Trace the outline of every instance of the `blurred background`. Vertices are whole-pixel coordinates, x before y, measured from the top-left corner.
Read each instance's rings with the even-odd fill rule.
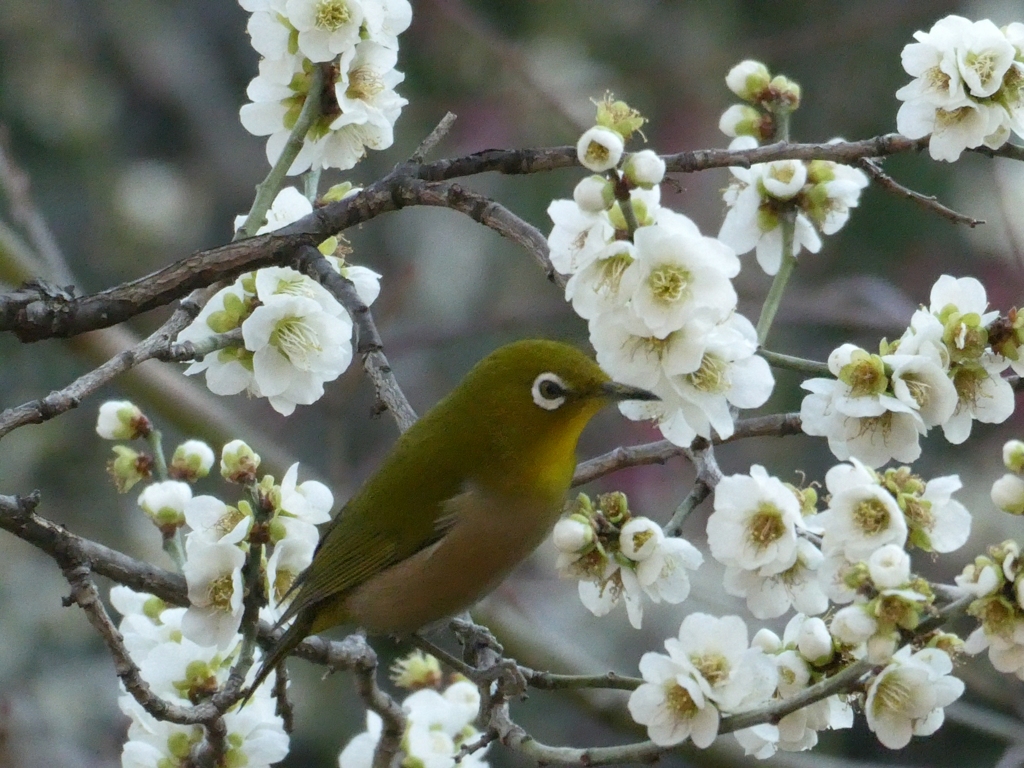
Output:
[[[914,32],[953,12],[1002,24],[1022,19],[1020,3],[925,0],[792,1],[414,0],[414,21],[400,41],[401,94],[410,101],[396,127],[396,143],[345,174],[325,174],[320,188],[344,179],[366,184],[406,158],[448,110],[459,118],[433,156],[455,156],[488,149],[572,144],[594,117],[590,99],[610,90],[647,115],[650,146],[663,153],[728,145],[717,118],[735,100],[723,85],[726,71],[739,60],[754,56],[803,85],[803,106],[793,120],[793,140],[861,139],[895,130],[896,90],[907,81],[899,54]],[[4,0],[0,5],[0,125],[70,268],[68,279],[83,293],[104,289],[230,239],[232,218],[247,209],[267,168],[263,140],[247,134],[236,119],[258,62],[245,33],[247,16],[233,0]],[[1021,304],[1024,267],[1024,166],[967,154],[955,166],[931,162],[926,155],[891,158],[884,167],[899,180],[987,223],[972,231],[873,187],[866,190],[849,224],[816,255],[803,255],[769,345],[771,349],[821,360],[843,340],[875,348],[880,337],[898,337],[940,273],[981,278],[996,309]],[[103,398],[131,396],[159,423],[169,452],[185,436],[200,435],[215,445],[243,436],[266,458],[278,477],[293,459],[345,499],[374,468],[397,434],[391,417],[371,418],[372,391],[357,365],[329,386],[327,398],[285,420],[262,401],[215,397],[168,365],[151,363],[56,421],[17,430],[0,442],[0,494],[43,491],[40,513],[88,537],[168,567],[156,531],[135,507],[137,492],[118,497],[104,473],[110,447],[92,431]],[[389,358],[414,407],[421,413],[448,391],[477,359],[504,342],[535,335],[587,344],[586,329],[528,255],[458,213],[435,208],[402,210],[348,232],[354,261],[384,274],[375,313]],[[80,611],[59,606],[67,588],[53,563],[10,535],[0,532],[0,766],[96,768],[118,765],[127,721],[118,713],[112,663]],[[482,606],[477,617],[489,621],[512,655],[533,668],[634,673],[642,652],[659,649],[687,611],[745,614],[743,602],[723,595],[717,563],[706,563],[685,606],[649,607],[642,632],[629,627],[623,610],[597,621],[579,604],[574,583],[558,581],[547,544]],[[966,486],[959,496],[976,515],[972,539],[962,551],[934,561],[917,557],[917,568],[946,582],[985,546],[1022,533],[1020,520],[994,511],[987,490],[1001,473],[1001,442],[1024,433],[1017,415],[1001,426],[976,425],[972,441],[955,449],[933,434],[916,469],[926,477],[959,472]],[[896,759],[910,765],[995,765],[1008,742],[992,735],[1023,711],[1022,684],[977,660],[960,668],[971,690],[937,736],[916,741]],[[0,408],[11,407],[61,387],[161,323],[167,311],[155,311],[116,331],[26,345],[0,335]],[[321,670],[292,663],[297,729],[286,765],[334,766],[338,751],[363,725],[362,708],[345,673],[321,682]],[[624,693],[584,697],[536,692],[512,713],[538,740],[578,746],[623,743],[645,735],[625,714]],[[786,481],[819,480],[834,461],[821,440],[793,437],[723,446],[716,455],[727,474],[760,462]],[[692,468],[680,460],[607,477],[588,490],[622,489],[635,511],[665,522],[689,488]],[[527,177],[483,176],[464,180],[547,232],[549,201],[571,195],[578,169]],[[675,177],[663,186],[663,200],[713,235],[721,224],[727,170]],[[894,758],[860,725],[851,731],[823,735],[818,753],[776,758],[781,765],[866,765]],[[595,421],[581,441],[581,458],[658,436],[610,411]],[[8,200],[0,210],[0,279],[11,286],[46,269],[24,259]],[[667,765],[727,765],[743,760],[730,738],[706,754],[686,747],[664,758]],[[748,256],[737,284],[744,313],[755,320],[769,281]],[[766,413],[799,409],[798,378],[781,371]],[[700,545],[707,508],[688,520],[686,535]],[[489,755],[494,766],[527,764],[498,746]],[[383,641],[376,645],[385,663],[405,649]],[[208,478],[198,493],[224,489]]]

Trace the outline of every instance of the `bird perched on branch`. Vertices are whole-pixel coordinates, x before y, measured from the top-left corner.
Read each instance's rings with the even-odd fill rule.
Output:
[[[353,496],[324,532],[312,561],[293,586],[294,597],[278,624],[295,619],[259,670],[250,692],[307,636],[340,624],[358,625],[372,634],[407,633],[464,610],[490,591],[545,538],[558,518],[576,466],[575,448],[584,426],[603,406],[616,401],[658,399],[649,391],[612,382],[593,360],[572,346],[552,341],[526,340],[503,346],[476,365],[457,387],[400,437],[381,467]]]

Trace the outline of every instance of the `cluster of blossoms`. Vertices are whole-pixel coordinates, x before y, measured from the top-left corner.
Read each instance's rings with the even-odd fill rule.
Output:
[[[188,638],[184,629],[186,609],[169,607],[157,597],[116,585],[110,592],[111,602],[122,618],[119,628],[126,647],[152,692],[168,703],[186,707],[203,700],[223,686],[239,653],[240,636],[223,648],[196,643]],[[258,688],[244,708],[234,707],[223,714],[226,749],[223,764],[261,768],[281,761],[288,753],[289,739],[272,695],[272,685],[268,682]],[[129,718],[128,739],[123,747],[122,764],[126,768],[161,768],[188,764],[191,751],[206,736],[203,727],[198,725],[179,725],[157,719],[145,711],[134,697],[123,691],[118,705]]]
[[[738,616],[715,617],[695,612],[683,620],[677,637],[665,640],[666,654],[650,652],[644,654],[638,666],[645,682],[629,696],[628,710],[635,721],[647,726],[649,738],[660,746],[671,746],[689,738],[696,747],[707,748],[718,734],[721,713],[736,713],[762,706],[771,698],[779,683],[779,675],[775,664],[760,647],[749,645],[746,623]]]
[[[989,311],[985,288],[976,278],[955,278],[943,274],[931,289],[930,306],[916,311],[906,332],[892,344],[883,340],[878,354],[872,354],[851,344],[844,344],[829,356],[828,366],[835,379],[817,378],[803,382],[802,387],[810,392],[801,405],[802,430],[809,435],[826,436],[831,450],[838,459],[856,458],[876,468],[892,458],[909,463],[920,456],[919,438],[931,427],[941,426],[947,441],[958,445],[969,437],[974,419],[986,423],[1001,423],[1014,412],[1014,389],[1001,374],[1006,368],[1023,369],[1019,351],[1024,347],[1024,329],[1015,310],[1006,317]]]
[[[980,625],[966,640],[964,648],[968,653],[977,654],[988,648],[988,657],[994,668],[1001,672],[1013,674],[1024,681],[1024,569],[1021,562],[1019,545],[1015,541],[1009,540],[989,548],[986,555],[979,556],[956,577],[956,584],[976,598],[969,606],[968,612],[980,620]]]
[[[477,743],[482,735],[473,725],[478,713],[480,698],[477,686],[465,679],[456,679],[444,688],[439,664],[434,657],[416,652],[396,663],[393,678],[397,685],[414,690],[401,704],[407,718],[407,726],[402,738],[400,760],[402,766],[425,766],[431,768],[453,768],[458,765],[474,768],[487,768],[485,757],[487,746],[463,754],[463,747]],[[382,728],[381,718],[375,712],[367,711],[366,731],[353,738],[340,753],[339,768],[371,768]]]
[[[1004,145],[1012,131],[1024,137],[1024,24],[1015,22],[1001,29],[988,19],[975,22],[952,14],[939,21],[927,32],[918,31],[913,35],[918,42],[906,45],[902,53],[903,68],[915,79],[897,91],[896,95],[903,103],[897,115],[897,130],[911,138],[921,138],[930,134],[929,152],[935,160],[956,161],[964,150],[982,145],[994,149]]]
[[[761,649],[775,664],[777,671],[777,686],[770,701],[785,701],[824,679],[838,667],[842,660],[822,619],[798,613],[788,622],[781,639],[769,629],[759,629],[751,644]],[[809,750],[817,744],[819,731],[829,729],[845,729],[853,726],[853,709],[844,697],[835,694],[786,715],[775,724],[765,723],[735,732],[734,736],[746,753],[759,759],[767,759],[779,750],[791,752]]]
[[[254,47],[261,56],[258,75],[246,90],[252,102],[241,107],[241,123],[252,135],[269,136],[266,151],[270,164],[277,162],[310,91],[313,68],[318,67],[326,74],[320,112],[288,173],[294,175],[312,168],[352,168],[366,153],[366,149],[385,149],[393,144],[393,127],[407,101],[393,90],[405,78],[396,68],[399,36],[411,23],[412,10],[408,0],[240,0],[241,6],[252,13],[247,27]]]
[[[915,640],[916,646],[900,647],[924,619],[934,614],[934,594],[928,582],[912,574],[908,546],[931,552],[949,552],[965,544],[970,531],[970,513],[950,495],[961,486],[956,475],[925,481],[905,466],[877,473],[856,460],[833,467],[826,475],[826,509],[817,512],[817,492],[785,484],[755,464],[750,473],[723,477],[716,487],[714,510],[706,523],[710,553],[726,566],[725,590],[743,598],[756,618],[775,618],[796,607],[782,639],[763,628],[747,646],[747,628],[738,617],[715,618],[697,613],[684,620],[678,638],[665,642],[669,654],[648,653],[639,667],[645,681],[630,699],[630,711],[658,745],[672,745],[689,737],[699,748],[709,745],[717,733],[720,713],[734,714],[788,699],[862,658],[886,667],[862,687],[868,724],[885,746],[903,747],[913,734],[930,734],[942,724],[942,708],[960,696],[964,685],[951,676],[950,654],[963,645],[954,635],[935,632]],[[834,694],[772,722],[735,732],[746,753],[764,760],[779,750],[798,751],[813,748],[822,729],[851,727],[853,711],[846,700]],[[576,513],[560,522],[566,551],[597,539],[605,520]],[[571,575],[586,575],[590,562],[561,555]],[[609,536],[586,552],[595,567],[612,559],[602,555]],[[997,591],[1005,585],[987,572],[975,581]],[[827,621],[819,617],[833,604],[844,605]],[[619,542],[620,559],[626,564],[631,550]],[[619,578],[619,592],[640,573]],[[1024,668],[1024,628],[1019,655]]]
[[[665,437],[678,445],[688,445],[697,435],[710,438],[712,429],[724,438],[734,432],[733,408],[756,408],[767,400],[775,383],[766,362],[755,354],[757,344],[754,326],[736,311],[737,296],[731,281],[741,267],[733,250],[714,238],[703,236],[691,219],[660,205],[659,185],[665,172],[665,163],[649,149],[623,157],[624,142],[644,120],[628,106],[609,97],[598,105],[598,125],[583,134],[577,147],[580,163],[599,174],[580,181],[571,200],[554,200],[547,210],[554,224],[548,239],[552,265],[567,276],[566,297],[580,316],[588,320],[591,341],[600,364],[615,380],[649,389],[659,395],[661,401],[624,403],[619,407],[629,419],[655,419]]]
[[[213,450],[203,442],[191,440],[179,446],[167,468],[167,479],[147,485],[138,498],[138,505],[160,530],[168,552],[178,559],[188,587],[189,608],[170,608],[157,598],[115,586],[110,599],[123,617],[120,627],[127,649],[156,694],[173,703],[196,703],[222,687],[243,643],[239,630],[244,607],[243,565],[254,543],[266,544],[260,563],[259,585],[267,600],[260,617],[272,623],[282,614],[291,585],[312,559],[319,538],[316,525],[328,521],[334,500],[330,491],[318,481],[297,482],[298,464],[291,466],[279,485],[269,474],[257,479],[260,457],[239,439],[223,446],[219,473],[229,482],[244,485],[248,497],[231,506],[211,495],[193,495],[191,484],[209,474],[216,460]],[[289,743],[272,699],[272,685],[262,685],[245,707],[226,712],[228,765],[267,766],[285,757]],[[124,752],[124,765],[178,765],[203,736],[202,727],[173,725],[154,719],[128,694],[119,703],[132,722]],[[130,402],[112,402],[102,405],[96,431],[107,439],[129,440],[155,433],[147,418]],[[140,457],[135,464],[158,467],[159,459]],[[135,470],[130,476],[133,483],[145,478]]]
[[[694,546],[682,538],[667,536],[655,521],[630,514],[625,494],[616,492],[598,496],[596,505],[584,494],[580,494],[554,528],[553,541],[559,551],[557,567],[563,577],[579,579],[579,596],[584,605],[596,616],[607,615],[620,601],[625,603],[630,623],[637,629],[642,624],[644,594],[654,602],[681,603],[689,596],[690,584],[687,569],[696,570],[704,559]]]
[[[241,342],[232,342],[186,368],[185,374],[205,373],[208,388],[217,395],[246,393],[267,398],[274,410],[289,416],[297,405],[310,405],[324,394],[324,383],[335,380],[349,365],[353,356],[352,342],[353,326],[350,316],[334,297],[315,280],[289,267],[270,267],[242,275],[234,283],[213,295],[193,322],[179,334],[177,340],[201,345],[217,335],[241,329]],[[338,273],[352,281],[363,303],[370,305],[378,296],[380,275],[364,267],[346,265],[344,260],[345,248],[332,236],[319,248]],[[258,234],[278,229],[312,212],[312,204],[293,187],[280,190],[268,214],[268,222]],[[352,194],[352,189],[345,184],[342,194]]]
[[[789,255],[794,257],[804,248],[814,254],[820,250],[822,243],[819,233],[830,236],[845,226],[852,208],[858,205],[861,190],[868,185],[868,177],[860,170],[826,160],[781,160],[752,165],[748,168],[730,167],[733,180],[723,194],[728,210],[719,232],[718,238],[741,255],[755,249],[758,263],[767,274],[775,275],[781,266],[784,246],[784,225],[793,227]],[[773,78],[763,63],[748,60],[737,65],[727,74],[726,82],[731,91],[749,103],[731,106],[720,119],[720,129],[734,139],[729,148],[739,150],[755,148],[761,142],[780,138],[778,128],[800,104],[800,86],[780,75]]]

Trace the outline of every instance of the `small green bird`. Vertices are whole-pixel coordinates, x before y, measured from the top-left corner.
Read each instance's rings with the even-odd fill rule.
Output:
[[[478,363],[450,394],[401,436],[379,470],[353,496],[324,532],[311,564],[295,581],[295,596],[278,624],[296,618],[259,670],[250,692],[307,636],[343,623],[358,625],[372,634],[407,633],[464,610],[490,591],[542,542],[558,518],[576,466],[575,448],[584,426],[603,407],[613,401],[658,399],[646,390],[614,383],[591,359],[572,346],[552,341],[526,340],[503,346]]]

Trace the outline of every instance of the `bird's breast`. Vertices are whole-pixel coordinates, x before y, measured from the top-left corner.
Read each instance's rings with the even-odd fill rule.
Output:
[[[561,500],[512,497],[472,488],[449,502],[456,521],[441,540],[371,578],[351,591],[345,600],[346,613],[358,624],[374,634],[407,633],[466,609],[490,591],[543,540],[561,511]]]

